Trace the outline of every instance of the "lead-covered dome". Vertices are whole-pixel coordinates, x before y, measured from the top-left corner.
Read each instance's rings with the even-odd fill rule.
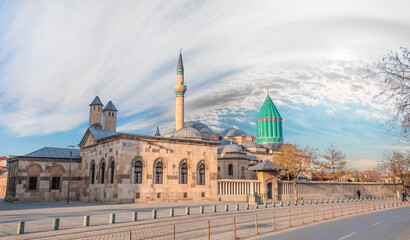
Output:
[[[213,133],[213,132],[207,125],[200,122],[192,121],[188,121],[187,124],[190,127],[192,127],[196,129],[202,133]]]
[[[196,129],[192,127],[184,127],[174,132],[172,135],[173,138],[187,138],[202,139],[203,137],[200,132]]]
[[[243,151],[242,147],[239,146],[235,144],[228,144],[230,145],[225,145],[227,146],[223,147],[222,152],[225,153],[243,152]]]
[[[223,130],[220,134],[222,137],[230,137],[243,136],[247,136],[247,134],[243,131],[242,130],[233,128],[231,128]]]
[[[219,141],[220,145],[224,146],[230,144],[238,144],[234,141],[229,139],[222,139]]]
[[[243,147],[250,148],[263,148],[263,146],[253,141],[246,141],[241,144]]]

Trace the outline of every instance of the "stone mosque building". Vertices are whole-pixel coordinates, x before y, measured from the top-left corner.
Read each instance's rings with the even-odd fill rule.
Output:
[[[267,166],[266,159],[273,163],[275,151],[283,144],[282,118],[268,94],[256,119],[257,125],[257,138],[239,129],[231,128],[215,134],[208,126],[200,122],[184,122],[184,95],[188,88],[184,84],[184,70],[182,58],[180,53],[177,70],[177,82],[173,89],[176,95],[175,130],[171,133],[161,137],[158,127],[154,136],[116,132],[116,122],[118,111],[110,100],[105,106],[97,95],[90,105],[89,126],[79,144],[79,149],[56,148],[46,147],[23,156],[17,156],[9,160],[8,183],[5,200],[11,202],[48,201],[64,201],[67,197],[68,188],[70,200],[123,203],[128,202],[160,202],[190,200],[218,200],[218,181],[229,180],[251,180],[259,178],[258,166]]]

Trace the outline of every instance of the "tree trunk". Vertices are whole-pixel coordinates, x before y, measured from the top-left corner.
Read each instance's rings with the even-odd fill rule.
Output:
[[[294,197],[294,200],[297,201],[298,199],[297,194],[297,190],[296,183],[297,185],[297,181],[296,178],[293,182]]]

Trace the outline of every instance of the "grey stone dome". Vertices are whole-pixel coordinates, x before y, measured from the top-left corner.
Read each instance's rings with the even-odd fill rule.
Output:
[[[184,127],[174,132],[172,135],[173,138],[193,138],[197,139],[199,138],[203,138],[203,137],[200,132],[196,129],[192,127]]]
[[[243,131],[242,130],[233,128],[231,128],[223,130],[220,134],[222,137],[230,137],[243,136],[247,136],[247,134]]]
[[[228,144],[230,145],[226,145],[222,150],[223,153],[234,152],[243,152],[243,151],[242,147],[241,147],[236,144]]]
[[[263,146],[255,142],[251,141],[246,141],[241,144],[243,147],[250,148],[263,148]]]
[[[220,145],[224,146],[230,144],[238,144],[234,141],[229,139],[222,139],[219,141]]]
[[[192,121],[188,121],[187,124],[190,127],[192,127],[196,129],[202,133],[213,133],[213,132],[207,125],[200,122]]]

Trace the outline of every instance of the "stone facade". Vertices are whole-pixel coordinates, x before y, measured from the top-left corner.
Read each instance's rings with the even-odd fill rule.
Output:
[[[33,158],[17,157],[9,160],[9,169],[7,189],[5,200],[11,202],[25,202],[48,201],[65,201],[67,198],[69,159],[55,159]],[[81,159],[72,159],[71,170],[72,177],[70,183],[70,200],[79,200],[80,198],[79,192],[84,186],[85,179],[81,174]]]
[[[217,200],[217,160],[216,149],[218,144],[214,142],[188,140],[123,134],[117,135],[97,142],[90,133],[88,139],[84,139],[84,144],[81,148],[82,161],[81,165],[82,173],[88,180],[80,193],[82,201],[114,202],[161,202],[187,200]],[[185,162],[186,170],[181,168]],[[91,179],[94,174],[94,180]]]

